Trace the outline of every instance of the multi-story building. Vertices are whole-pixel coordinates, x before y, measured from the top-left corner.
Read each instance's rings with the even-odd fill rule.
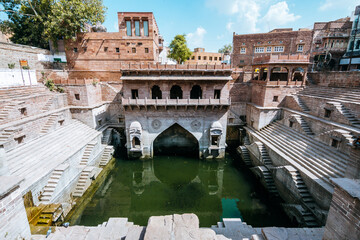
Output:
[[[290,27],[285,29],[274,29],[268,33],[246,34],[239,35],[234,33],[233,38],[232,66],[237,67],[248,67],[253,64],[253,59],[260,56],[278,55],[285,54],[285,55],[292,54],[299,54],[306,55],[310,53],[312,37],[312,31],[308,29],[300,29],[297,31],[293,31]]]
[[[345,17],[334,21],[326,22],[315,22],[313,30],[313,40],[311,50],[311,59],[314,65],[313,68],[315,70],[327,69],[332,70],[337,70],[339,65],[340,58],[343,56],[346,51],[352,25],[352,22],[349,17]]]
[[[221,64],[223,60],[223,54],[221,53],[217,53],[205,52],[205,48],[195,48],[193,53],[189,59],[184,63],[189,64],[211,64],[209,65],[216,64]]]
[[[349,41],[346,52],[344,55],[344,58],[341,59],[340,64],[342,68],[342,70],[355,69],[360,69],[360,22],[359,24],[360,18],[360,5],[358,5],[355,10],[354,14],[354,19],[350,36]]]
[[[152,12],[118,12],[118,24],[119,32],[89,32],[78,34],[75,41],[68,41],[66,44],[66,54],[69,67],[73,69],[86,70],[111,70],[120,69],[120,62],[134,62],[153,63],[158,62],[160,53],[162,49],[163,40],[159,33],[159,30],[154,16]]]

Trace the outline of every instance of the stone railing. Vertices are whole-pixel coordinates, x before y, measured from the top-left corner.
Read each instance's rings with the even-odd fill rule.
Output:
[[[309,60],[310,56],[308,55],[299,54],[293,55],[276,55],[270,54],[272,55],[265,55],[259,56],[254,58],[253,63],[253,65],[260,64],[265,64],[284,63],[309,63]]]
[[[131,70],[231,70],[231,66],[226,64],[212,65],[208,64],[204,65],[192,64],[176,64],[168,65],[170,64],[150,63],[133,63],[129,62],[131,63],[122,63],[121,65],[121,69],[122,71]]]
[[[122,104],[125,106],[131,106],[129,105],[138,106],[204,106],[209,105],[214,106],[216,105],[229,106],[231,103],[230,97],[229,99],[189,99],[190,98],[184,99],[171,99],[167,98],[163,99],[138,99],[122,98]]]

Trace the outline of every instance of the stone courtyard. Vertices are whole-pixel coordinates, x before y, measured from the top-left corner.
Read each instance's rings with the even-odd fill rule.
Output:
[[[18,60],[20,51],[22,57],[28,59],[34,70],[19,69],[28,75],[27,81],[16,70],[0,69],[0,75],[4,80],[0,86],[0,239],[218,239],[264,240],[277,239],[359,239],[360,232],[360,71],[315,71],[312,66],[315,60],[310,46],[317,43],[312,30],[276,29],[262,35],[233,35],[233,51],[230,63],[212,64],[160,64],[159,55],[163,48],[163,41],[153,13],[119,12],[118,17],[118,32],[88,32],[79,34],[73,42],[60,41],[63,47],[62,57],[66,57],[66,69],[46,68],[51,51],[10,43],[0,42],[1,64],[11,58]],[[200,227],[199,218],[193,213],[175,213],[163,216],[151,216],[146,226],[140,226],[128,220],[128,216],[112,217],[97,226],[66,225],[65,219],[90,199],[97,186],[102,183],[114,167],[118,155],[124,153],[129,161],[143,161],[162,155],[188,155],[200,161],[225,162],[227,152],[234,152],[236,164],[250,173],[265,190],[268,197],[276,200],[296,227],[252,227],[245,219],[224,217],[211,226]],[[151,165],[137,183],[134,174],[132,181],[139,186],[161,181]],[[283,43],[287,51],[279,53],[264,53],[265,48],[275,49],[271,42],[277,40]],[[253,56],[243,49],[255,47],[262,55]],[[205,183],[211,186],[222,187],[223,176],[215,175],[220,184]],[[267,40],[267,45],[251,46],[262,38]],[[301,53],[288,51],[289,47],[301,49]],[[49,88],[49,79],[57,90]],[[338,68],[341,62],[337,54]]]

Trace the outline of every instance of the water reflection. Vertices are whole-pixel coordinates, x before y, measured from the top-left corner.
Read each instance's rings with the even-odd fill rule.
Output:
[[[266,225],[267,220],[270,224],[275,224],[277,220],[269,220],[273,217],[282,218],[282,214],[269,205],[267,201],[258,196],[254,196],[262,193],[255,193],[255,186],[251,177],[235,169],[230,158],[225,161],[215,161],[209,162],[191,158],[162,156],[146,161],[139,161],[117,159],[116,167],[98,190],[93,198],[83,211],[73,217],[71,224],[96,225],[108,220],[109,217],[126,217],[137,225],[146,225],[149,217],[155,215],[163,215],[177,213],[194,213],[198,215],[201,226],[209,226],[219,221],[224,217],[244,217],[245,221],[256,226]],[[280,219],[279,226],[287,223],[282,224]]]

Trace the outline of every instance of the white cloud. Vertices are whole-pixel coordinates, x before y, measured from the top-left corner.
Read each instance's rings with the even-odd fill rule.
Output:
[[[230,18],[225,27],[229,32],[244,33],[253,33],[268,30],[269,24],[274,28],[296,20],[301,17],[291,12],[286,1],[270,0],[206,0],[206,6],[216,9],[220,13],[229,16]],[[262,18],[261,14],[266,14]]]
[[[279,26],[284,25],[290,22],[293,22],[300,18],[300,16],[293,13],[290,13],[288,5],[285,1],[274,4],[274,5],[270,6],[270,7],[268,11],[262,19],[262,21],[263,21],[268,24],[268,26],[272,27],[275,26]]]
[[[204,43],[203,44],[204,36],[207,32],[203,27],[199,26],[194,33],[189,33],[186,35],[187,41],[189,45],[190,49],[192,49],[198,47],[203,47]]]
[[[349,11],[349,16],[351,12],[355,10],[355,8],[359,3],[359,1],[357,0],[346,0],[346,3],[345,1],[333,0],[324,0],[326,1],[322,1],[320,4],[319,10],[322,11],[332,10],[337,9],[347,9],[345,10]]]

